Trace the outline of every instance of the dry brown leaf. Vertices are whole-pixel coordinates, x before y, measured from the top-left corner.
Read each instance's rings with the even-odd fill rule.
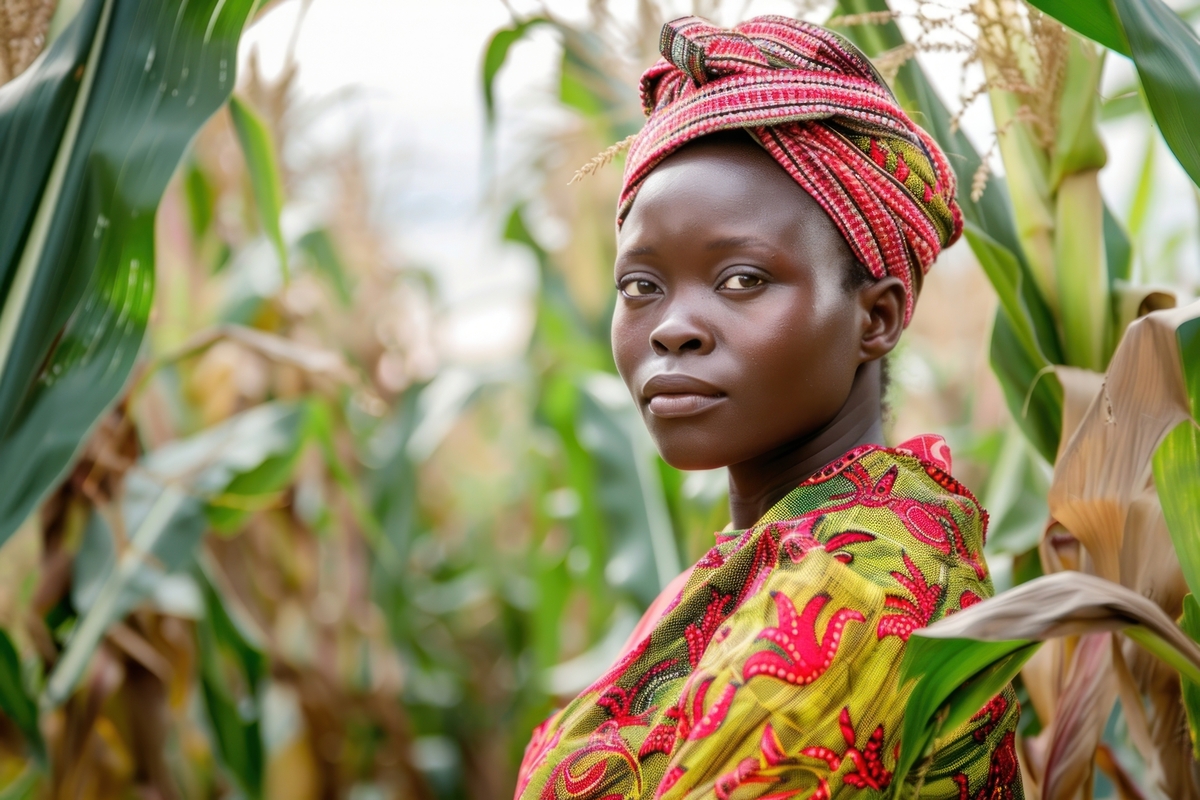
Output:
[[[1022,680],[1028,691],[1031,703],[1043,728],[1048,728],[1053,722],[1063,687],[1065,652],[1063,642],[1059,640],[1053,640],[1048,642],[1035,653],[1023,667],[1021,671]]]
[[[1068,532],[1066,528],[1052,518],[1046,528],[1039,546],[1039,553],[1044,573],[1051,574],[1069,570],[1073,571],[1080,570],[1083,565],[1083,553],[1079,541]]]
[[[1052,515],[1086,546],[1100,576],[1116,581],[1120,579],[1120,556],[1129,506],[1146,484],[1150,459],[1165,435],[1179,422],[1190,417],[1175,331],[1182,322],[1200,315],[1200,302],[1185,307],[1152,313],[1130,325],[1109,366],[1103,389],[1097,394],[1057,462],[1048,500]]]
[[[1120,557],[1121,583],[1156,603],[1171,619],[1177,619],[1182,613],[1183,598],[1189,591],[1167,527],[1158,496],[1153,486],[1149,486],[1131,502]]]
[[[1021,737],[1019,733],[1017,739],[1019,750],[1018,763],[1021,769],[1022,781],[1026,800],[1041,800],[1041,778],[1044,772],[1046,753],[1046,743],[1049,730],[1045,728],[1039,735],[1032,737]]]
[[[1075,655],[1065,689],[1059,703],[1049,739],[1049,750],[1042,782],[1042,800],[1072,800],[1091,775],[1095,753],[1117,694],[1111,666],[1112,656],[1111,633],[1104,632],[1084,635],[1075,650]]]
[[[1093,400],[1102,389],[1105,376],[1095,371],[1063,365],[1056,365],[1054,371],[1062,386],[1064,395],[1061,433],[1056,458],[1060,460],[1069,441],[1083,420]]]
[[[921,630],[920,635],[933,638],[964,638],[986,641],[1039,640],[1140,627],[1165,642],[1200,670],[1200,648],[1152,601],[1118,584],[1093,575],[1069,571],[1037,578],[960,611]]]
[[[1192,756],[1192,748],[1180,690],[1180,681],[1176,671],[1131,641],[1121,641],[1123,659],[1141,693],[1149,701],[1146,710],[1150,733],[1158,757],[1146,764],[1145,785],[1157,787],[1163,796],[1176,800],[1200,800],[1200,765]]]

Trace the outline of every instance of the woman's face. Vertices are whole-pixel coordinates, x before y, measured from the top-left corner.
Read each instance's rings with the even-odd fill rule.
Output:
[[[650,173],[620,231],[614,274],[619,293],[611,331],[616,366],[633,396],[664,460],[680,469],[707,469],[737,464],[813,434],[834,418],[847,399],[859,365],[877,356],[862,345],[872,312],[862,293],[844,288],[854,256],[825,211],[766,153],[747,137],[746,141],[699,141],[673,154]]]

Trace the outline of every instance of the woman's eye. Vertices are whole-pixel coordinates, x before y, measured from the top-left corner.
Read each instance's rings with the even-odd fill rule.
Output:
[[[645,280],[631,280],[621,284],[621,291],[626,295],[632,297],[641,297],[653,294],[660,293],[659,287],[651,281]]]
[[[722,284],[720,288],[725,289],[749,289],[757,287],[765,282],[760,278],[750,274],[737,274],[729,278]]]

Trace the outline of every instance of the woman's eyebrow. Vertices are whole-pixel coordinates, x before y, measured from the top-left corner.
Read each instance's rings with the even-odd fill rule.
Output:
[[[726,249],[740,247],[754,247],[764,249],[773,249],[770,243],[760,238],[752,236],[733,236],[710,241],[705,244],[705,250],[713,250]]]
[[[657,251],[650,245],[643,245],[626,249],[619,252],[618,258],[631,258],[656,255]]]

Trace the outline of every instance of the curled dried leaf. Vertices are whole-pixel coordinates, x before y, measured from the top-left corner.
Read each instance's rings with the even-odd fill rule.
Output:
[[[1182,308],[1152,313],[1132,323],[1112,359],[1101,391],[1094,398],[1076,431],[1062,450],[1048,497],[1051,514],[1084,544],[1093,560],[1097,574],[1114,581],[1120,578],[1120,554],[1130,505],[1145,487],[1150,461],[1161,440],[1180,422],[1191,417],[1175,330],[1182,324],[1200,314],[1200,302]]]
[[[919,631],[921,637],[947,639],[970,639],[993,642],[1016,641],[1042,641],[1052,638],[1110,631],[1121,631],[1177,668],[1200,676],[1200,648],[1156,604],[1137,593],[1118,584],[1093,575],[1068,571],[1037,578],[963,610]]]

